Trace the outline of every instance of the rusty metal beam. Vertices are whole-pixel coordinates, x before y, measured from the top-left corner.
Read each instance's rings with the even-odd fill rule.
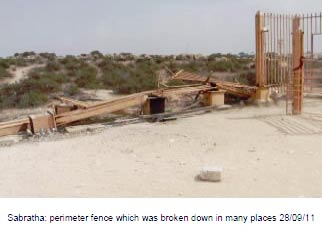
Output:
[[[186,81],[204,83],[207,81],[220,89],[225,90],[230,94],[240,97],[251,97],[255,92],[257,88],[254,86],[250,86],[244,85],[237,83],[222,81],[217,80],[213,78],[209,78],[201,75],[183,71],[179,71],[181,72],[174,74],[173,79],[183,80]]]
[[[28,118],[24,118],[26,119],[12,120],[14,121],[4,122],[0,123],[0,136],[11,135],[17,134],[17,133],[25,131],[28,129],[31,129],[30,122]]]
[[[62,101],[64,103],[76,106],[82,108],[86,109],[86,108],[90,107],[88,106],[90,105],[84,102],[72,99],[65,97],[58,97],[58,99]]]

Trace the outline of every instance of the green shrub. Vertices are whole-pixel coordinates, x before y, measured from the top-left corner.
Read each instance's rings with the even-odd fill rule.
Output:
[[[36,79],[28,79],[24,80],[22,84],[22,88],[27,91],[31,91],[36,90],[47,94],[60,90],[60,85],[52,79],[48,78],[43,78],[43,77],[38,80]]]
[[[59,71],[61,67],[59,63],[55,61],[49,61],[46,66],[46,70],[49,72]]]
[[[78,85],[72,84],[66,89],[66,91],[67,95],[72,96],[74,96],[80,93],[80,91],[78,87],[76,86]]]
[[[224,56],[225,55],[223,55],[220,53],[215,53],[208,56],[208,58],[209,61],[214,61],[218,58],[220,58]]]
[[[70,71],[72,70],[73,71],[77,70],[80,66],[81,61],[80,61],[73,56],[67,55],[64,59],[60,60],[60,63],[65,66],[66,69]]]
[[[157,84],[156,69],[157,66],[149,62],[142,62],[133,67],[122,65],[112,64],[113,69],[108,69],[110,68],[104,70],[104,74],[102,78],[102,83],[105,88],[111,89],[119,93],[127,94],[149,90],[157,88]]]
[[[232,62],[228,61],[213,61],[215,62],[210,62],[209,65],[209,69],[210,71],[219,72],[228,72],[232,70],[232,66],[233,66]]]
[[[35,72],[29,74],[29,78],[25,79],[18,83],[9,85],[2,86],[0,89],[0,108],[20,107],[21,108],[38,106],[47,102],[50,95],[51,94],[62,90],[63,84],[68,83],[69,79],[63,74],[50,73],[46,72]]]
[[[57,73],[51,74],[53,73],[47,73],[49,74],[44,74],[44,77],[47,78],[51,79],[55,82],[59,84],[63,84],[71,82],[70,81],[70,79],[65,75],[61,73]]]
[[[181,70],[182,69],[189,72],[202,73],[208,72],[207,71],[207,64],[205,62],[201,61],[191,61],[185,64],[179,65],[179,69]]]
[[[10,61],[7,59],[1,59],[0,57],[0,67],[6,69],[8,69],[10,66]]]
[[[21,58],[16,58],[18,59],[13,59],[9,61],[11,65],[14,65],[20,67],[25,67],[27,65],[27,61],[26,60]]]
[[[36,55],[36,53],[32,51],[28,51],[24,52],[20,55],[25,58],[29,56]]]
[[[102,53],[96,50],[94,51],[93,51],[89,54],[95,58],[100,58],[104,57]]]
[[[166,68],[172,72],[173,73],[175,73],[179,71],[180,69],[180,68],[177,64],[177,63],[173,61],[169,61],[171,62],[165,64]]]
[[[25,60],[20,58],[14,59],[4,59],[0,58],[0,68],[7,69],[11,68],[9,67],[12,66],[26,66],[26,64],[27,64]]]
[[[48,100],[48,99],[47,95],[40,92],[36,90],[32,90],[28,92],[23,94],[19,99],[17,103],[17,107],[22,108],[30,107],[34,107],[39,106],[45,104]]]
[[[104,57],[104,58],[100,60],[97,64],[98,67],[102,69],[112,69],[114,65],[115,65],[110,57]]]
[[[86,68],[86,66],[81,68],[77,71],[77,77],[75,82],[78,86],[78,87],[94,89],[99,87],[99,82],[97,79],[97,72],[95,68],[87,66]]]
[[[10,77],[11,75],[5,68],[0,66],[0,79],[7,78],[5,77]]]
[[[28,77],[34,79],[40,79],[42,74],[46,71],[42,68],[35,68],[31,70],[30,70],[28,74]]]
[[[0,88],[0,109],[2,109],[12,107],[16,105],[16,93],[14,89],[14,88],[11,87],[13,86],[5,85]]]
[[[28,66],[27,65],[27,64],[26,60],[22,59],[17,59],[14,64],[17,66],[22,67]]]
[[[254,71],[249,71],[247,72],[241,73],[238,79],[239,82],[246,85],[255,86],[256,84],[256,72]]]
[[[168,86],[178,86],[185,85],[185,82],[183,80],[171,79],[167,81],[166,84]]]
[[[47,53],[39,53],[39,57],[40,56],[43,58],[47,59],[51,61],[54,61],[56,58],[56,54],[55,53],[51,53],[45,52]]]

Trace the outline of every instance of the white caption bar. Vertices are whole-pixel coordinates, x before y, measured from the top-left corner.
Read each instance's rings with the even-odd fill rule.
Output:
[[[283,231],[321,231],[322,199],[0,199],[1,206],[0,211],[0,226],[2,231],[110,231],[150,231],[181,230],[230,231],[270,231],[274,230]]]

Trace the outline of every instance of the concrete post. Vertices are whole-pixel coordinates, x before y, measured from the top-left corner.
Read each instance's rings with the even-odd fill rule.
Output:
[[[217,91],[210,91],[203,94],[204,99],[203,100],[205,105],[210,106],[221,106],[225,104],[225,92],[227,91],[219,90]]]

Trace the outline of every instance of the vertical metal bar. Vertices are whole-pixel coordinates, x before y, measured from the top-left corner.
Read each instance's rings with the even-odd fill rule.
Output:
[[[284,48],[285,50],[285,46],[284,42],[285,44],[284,24],[284,15],[285,14],[281,15],[281,39],[282,37],[281,44],[281,68],[280,66],[281,70],[281,78],[280,91],[282,94],[283,90],[284,74],[284,69],[285,71],[284,66],[285,56],[284,52],[285,54]]]
[[[266,42],[267,33],[266,32],[262,32],[263,34],[264,40],[263,38],[264,42],[263,47],[264,52],[263,57],[264,61],[263,74],[264,74],[263,77],[264,81],[263,79],[263,85],[266,85],[267,83],[267,61]],[[265,27],[266,25],[266,13],[264,13],[263,18],[263,25],[261,26]]]
[[[276,78],[275,85],[276,83],[275,91],[277,88],[278,83],[279,85],[279,67],[280,51],[280,45],[279,28],[279,15],[276,15],[276,30],[277,36],[276,40],[277,39],[276,43],[277,47],[275,48],[277,48],[276,65]]]
[[[320,19],[320,30],[319,32],[321,35],[322,31],[322,12],[321,12],[319,17]]]
[[[306,17],[306,27],[304,32],[306,33],[306,48],[305,57],[308,58],[310,53],[310,41],[309,24],[309,14],[307,14]],[[310,65],[310,61],[306,61],[305,63],[305,67],[306,77],[308,77],[309,79],[310,74],[310,68],[309,70]],[[310,91],[311,87],[310,88],[311,82],[312,81],[308,80],[307,83],[307,90]]]
[[[286,31],[287,37],[286,39],[287,43],[286,47],[287,51],[287,68],[286,85],[286,93],[285,98],[286,102],[285,100],[286,108],[286,113],[288,113],[288,85],[289,77],[288,79],[289,63],[289,42],[288,44],[289,40],[288,28],[289,20],[289,15],[286,15]]]
[[[284,69],[284,38],[285,40],[284,35],[284,15],[281,15],[281,63],[280,67],[281,71],[281,77],[280,84],[279,89],[280,87],[280,93],[282,93],[283,89],[283,85]]]
[[[284,89],[285,87],[284,91],[286,91],[287,86],[287,82],[288,68],[288,53],[289,55],[288,48],[288,33],[287,29],[288,21],[288,17],[289,16],[285,15],[285,61],[286,65],[285,70],[285,78]]]
[[[304,34],[305,28],[305,22],[304,24],[305,20],[305,16],[306,15],[302,14],[301,25],[301,30]],[[303,87],[304,89],[305,87],[305,82]],[[303,43],[304,45],[304,40]]]
[[[288,110],[289,102],[289,77],[290,61],[290,35],[289,31],[290,17],[291,16],[287,15],[287,48],[288,52],[287,57],[287,64],[288,64],[287,68],[288,74],[287,72],[286,89],[286,114],[288,114],[289,108]]]
[[[274,33],[273,38],[274,49],[273,50],[273,55],[274,59],[273,57],[274,63],[273,62],[274,67],[274,71],[273,82],[275,85],[276,81],[276,15],[274,14],[273,18],[274,22],[273,29]]]
[[[280,19],[280,15],[277,15],[277,45],[278,45],[277,49],[278,53],[277,62],[277,80],[276,91],[278,91],[278,86],[280,83],[280,67],[281,51],[281,42],[280,25],[281,27]]]
[[[277,89],[278,87],[278,92],[280,91],[281,77],[281,65],[282,49],[282,30],[281,32],[282,27],[280,26],[282,26],[281,19],[282,19],[280,14],[278,18],[279,18],[278,24],[279,32],[278,36],[279,35],[278,43],[279,47],[278,65],[278,84]]]
[[[310,17],[311,22],[311,26],[310,29],[311,27],[310,33],[311,31],[311,56],[313,56],[313,16],[311,13],[311,19]]]
[[[317,34],[317,13],[315,13],[315,30],[314,34]]]
[[[275,69],[274,61],[275,63],[275,57],[274,50],[275,52],[274,46],[275,30],[274,31],[275,27],[274,14],[272,14],[271,19],[272,23],[271,30],[272,31],[271,36],[271,49],[272,47],[271,54],[271,84],[275,83],[274,82],[274,77],[275,73],[273,72],[275,72],[274,67]]]
[[[267,64],[266,83],[267,85],[270,84],[269,78],[270,74],[270,48],[271,50],[270,46],[270,42],[271,32],[267,27],[268,31],[267,36],[267,50],[266,54]],[[268,27],[268,23],[270,26],[270,14],[265,15],[267,16],[266,21],[266,25],[264,26]]]
[[[306,20],[307,26],[306,30],[307,32],[307,55],[309,52],[309,19],[308,21],[309,14],[307,14],[307,16]]]
[[[293,93],[292,89],[293,77],[293,71],[292,54],[292,48],[293,50],[292,41],[292,35],[293,37],[292,31],[293,17],[295,16],[291,15],[289,18],[289,26],[288,30],[289,36],[289,64],[288,87],[288,92],[287,96],[288,100],[288,106],[289,108],[289,103],[292,103],[292,99]]]
[[[285,91],[285,81],[286,77],[285,79],[286,71],[286,49],[285,51],[286,47],[286,34],[285,32],[286,28],[285,15],[283,15],[283,79],[282,92],[284,95]]]
[[[284,50],[284,46],[283,41],[284,43],[283,28],[283,16],[281,13],[280,18],[280,28],[281,48],[280,65],[280,79],[279,92],[283,91],[282,90],[283,76],[283,64]]]
[[[311,90],[313,90],[313,86],[312,83],[313,85],[312,79],[314,74],[313,73],[313,66],[314,50],[314,43],[313,26],[313,16],[311,13],[310,22],[311,20],[310,31],[310,37],[311,41],[310,48],[310,70],[311,86]]]
[[[270,56],[269,54],[270,58],[270,63],[269,80],[269,84],[272,84],[272,75],[273,71],[272,73],[273,67],[272,62],[273,58],[272,54],[273,50],[273,15],[271,12],[270,17],[270,30],[269,28],[270,32],[269,31],[270,35]]]
[[[280,24],[279,20],[279,16],[277,13],[276,18],[276,30],[277,36],[276,41],[277,39],[276,44],[276,56],[277,54],[276,59],[276,84],[277,84],[275,88],[275,90],[277,90],[277,86],[279,83],[279,73],[280,69],[279,68],[280,52],[280,35],[279,30]]]
[[[280,63],[281,75],[280,83],[281,81],[280,88],[280,92],[282,92],[284,71],[284,42],[284,23],[283,16],[285,15],[281,15],[281,59]]]
[[[304,66],[302,66],[300,73],[300,85],[299,89],[300,93],[300,97],[299,101],[300,101],[299,105],[300,109],[300,113],[304,112],[303,111],[304,92]],[[300,31],[300,56],[303,57],[304,55],[304,35],[302,31]]]
[[[310,17],[308,13],[307,15],[306,22],[307,27],[306,30],[307,35],[306,38],[307,40],[306,57],[311,59],[311,55],[310,49],[311,51],[310,44],[311,37],[310,34],[310,26],[309,21]],[[311,72],[311,60],[308,62],[306,62],[306,70],[307,74],[311,80],[312,73]],[[312,82],[313,81],[309,80],[309,90],[312,91]]]

